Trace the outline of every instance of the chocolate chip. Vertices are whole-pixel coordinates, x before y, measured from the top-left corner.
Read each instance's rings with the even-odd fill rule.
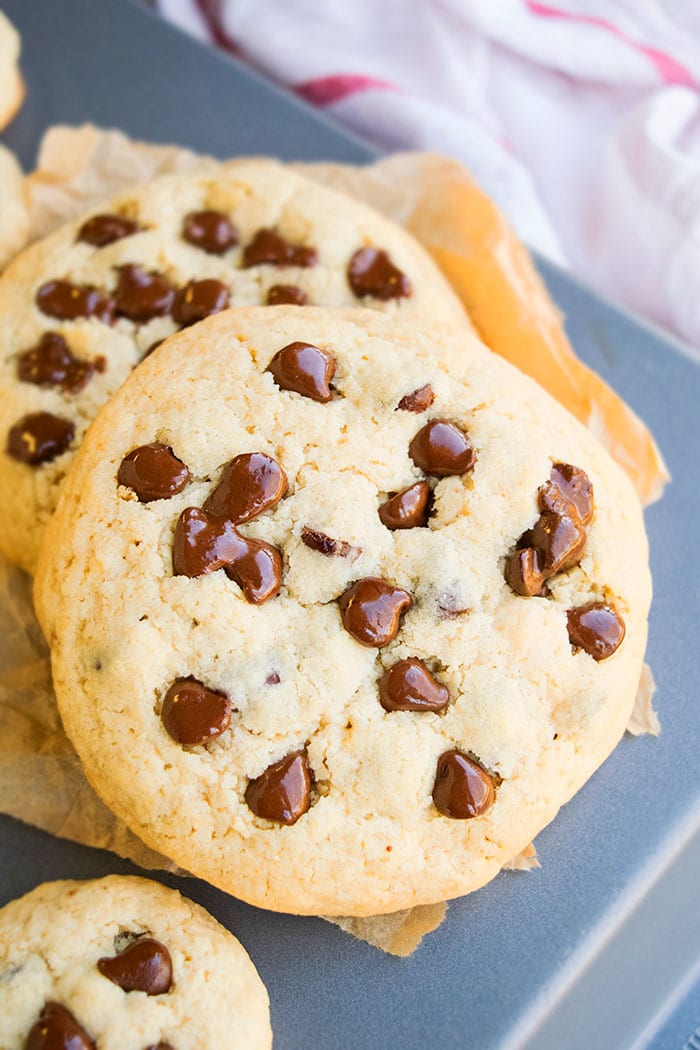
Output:
[[[104,976],[127,992],[140,991],[152,996],[167,993],[172,985],[172,965],[169,951],[161,942],[149,937],[144,937],[136,940],[114,957],[103,957],[98,960],[97,967]]]
[[[275,547],[261,540],[239,537],[244,546],[231,563],[225,566],[226,575],[239,585],[247,602],[254,604],[261,604],[277,595],[281,587],[283,567],[281,554]]]
[[[308,304],[308,297],[305,291],[296,285],[272,285],[268,291],[266,301],[267,305],[279,305],[286,304],[302,306]]]
[[[225,518],[236,525],[250,520],[276,504],[287,493],[288,483],[286,474],[277,461],[263,453],[257,452],[240,455],[231,460],[224,469],[219,483],[204,504],[204,510],[218,517]]]
[[[161,718],[166,731],[177,743],[187,746],[195,746],[204,744],[221,735],[229,726],[231,714],[231,704],[229,698],[223,693],[211,690],[195,679],[190,677],[176,680],[169,688],[164,698],[161,713]]]
[[[75,435],[75,426],[73,422],[44,411],[25,415],[9,430],[6,451],[11,457],[19,461],[34,466],[52,461],[68,449]]]
[[[175,322],[184,327],[192,325],[205,318],[226,309],[229,303],[229,290],[223,283],[215,279],[204,279],[190,281],[176,293],[173,304],[172,315]]]
[[[94,317],[107,324],[112,323],[115,305],[113,299],[91,287],[76,285],[68,281],[59,279],[46,282],[37,290],[36,301],[39,308],[45,314],[63,320],[72,320],[84,317]]]
[[[265,685],[272,685],[279,684],[281,680],[279,673],[276,671],[272,671],[268,673],[265,679]]]
[[[125,456],[120,465],[117,476],[117,483],[133,490],[140,501],[145,503],[170,498],[183,490],[191,477],[186,465],[175,456],[171,448],[160,443],[150,443],[134,449]]]
[[[569,464],[555,463],[552,467],[549,481],[539,490],[538,497],[540,511],[549,510],[559,514],[566,514],[570,517],[577,517],[584,526],[589,523],[593,515],[593,487],[586,473],[581,469]]]
[[[218,210],[207,209],[188,214],[185,218],[182,229],[182,236],[184,240],[210,254],[221,254],[239,242],[239,233],[226,214]]]
[[[105,364],[104,357],[91,362],[79,359],[74,357],[63,336],[55,332],[45,332],[36,345],[21,353],[18,357],[17,373],[21,381],[41,386],[56,386],[67,392],[75,393],[83,389],[96,370],[104,370]]]
[[[409,455],[415,465],[428,474],[441,477],[464,474],[472,469],[476,461],[476,455],[466,433],[454,423],[439,418],[428,423],[415,435],[409,446]]]
[[[353,560],[362,552],[358,549],[345,541],[335,539],[322,532],[303,526],[301,534],[302,542],[311,549],[327,556],[336,556],[347,558],[354,554]]]
[[[358,642],[369,647],[380,647],[387,644],[395,638],[399,628],[400,618],[413,604],[411,594],[381,578],[369,577],[360,580],[348,587],[338,599],[343,626]]]
[[[512,553],[506,558],[505,577],[506,581],[517,594],[528,597],[540,595],[542,590],[545,578],[542,572],[537,552],[532,548],[523,548]]]
[[[77,241],[84,242],[96,247],[102,247],[138,232],[140,228],[138,223],[118,215],[110,214],[99,214],[88,219],[81,227],[77,237]]]
[[[273,229],[261,229],[255,235],[250,243],[244,248],[242,266],[247,268],[259,265],[274,265],[279,266],[292,265],[305,268],[315,265],[318,260],[318,254],[315,248],[291,244]]]
[[[119,268],[119,276],[115,296],[117,313],[135,322],[145,322],[157,316],[164,316],[170,313],[176,292],[164,276],[155,272],[148,272],[138,265],[129,264]]]
[[[347,269],[348,281],[352,290],[357,297],[370,296],[381,301],[409,297],[412,293],[410,281],[404,273],[393,264],[388,254],[384,250],[367,247],[354,252]]]
[[[331,400],[332,394],[329,385],[335,372],[336,364],[334,357],[327,352],[313,345],[302,342],[293,342],[279,350],[271,360],[266,370],[271,373],[277,386],[281,389],[295,392],[319,402],[325,403]]]
[[[299,750],[288,755],[281,760],[271,765],[258,777],[249,782],[245,792],[245,801],[252,812],[260,818],[289,826],[294,824],[309,809],[312,774],[305,751]]]
[[[424,662],[414,657],[397,662],[383,674],[379,682],[379,696],[382,707],[387,711],[437,712],[443,710],[449,702],[449,691],[432,674]]]
[[[592,602],[584,606],[567,610],[567,625],[570,643],[576,648],[582,649],[597,661],[601,661],[611,656],[621,644],[625,636],[626,631],[624,622],[615,610],[603,602]]]
[[[28,1034],[24,1046],[24,1050],[95,1050],[95,1044],[70,1011],[60,1004],[53,1002],[47,1002],[42,1010],[38,1021],[33,1025]]]
[[[378,509],[380,520],[390,530],[406,529],[426,526],[430,512],[430,502],[431,492],[429,484],[424,481],[420,481],[395,494],[391,495]]]
[[[421,413],[426,410],[433,404],[435,397],[433,390],[430,384],[426,384],[403,396],[398,403],[397,409],[417,413]]]
[[[587,536],[585,528],[578,518],[571,518],[564,514],[560,515],[552,511],[543,511],[529,534],[530,544],[538,554],[538,560],[545,577],[548,578],[560,571],[564,571],[572,567],[580,561],[585,547]]]
[[[243,549],[240,536],[232,523],[224,518],[218,518],[198,508],[188,506],[181,514],[176,524],[173,543],[173,570],[175,575],[182,575],[192,578],[218,570],[231,562]]]
[[[435,806],[444,815],[454,819],[468,819],[482,815],[489,809],[495,800],[494,784],[486,772],[474,761],[459,750],[451,750],[442,754],[438,760],[436,776],[432,795]]]

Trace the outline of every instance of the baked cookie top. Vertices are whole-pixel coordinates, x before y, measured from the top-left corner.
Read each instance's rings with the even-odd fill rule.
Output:
[[[87,882],[61,881],[46,883],[0,910],[0,1046],[5,1050],[51,1050],[58,1047],[83,1050],[206,1050],[234,1043],[245,1050],[265,1050],[272,1045],[267,992],[247,954],[235,938],[199,906],[159,883],[136,877],[112,876]]]
[[[597,442],[537,385],[487,350],[468,332],[398,321],[373,312],[281,308],[230,310],[174,337],[136,371],[91,427],[47,532],[36,579],[36,607],[51,649],[60,713],[89,778],[108,805],[150,845],[231,893],[264,907],[302,913],[367,915],[458,896],[483,884],[527,844],[596,768],[624,732],[641,671],[651,590],[641,507],[629,481]]]
[[[14,116],[20,106],[24,96],[24,83],[18,66],[21,46],[20,36],[17,31],[4,12],[0,11],[0,129],[4,128]]]
[[[272,160],[243,160],[215,174],[166,176],[118,195],[96,213],[69,224],[27,249],[0,278],[0,312],[4,320],[0,339],[0,551],[27,570],[33,570],[40,532],[55,506],[58,490],[88,423],[136,365],[166,336],[230,305],[317,304],[333,307],[367,305],[395,315],[419,315],[463,325],[469,324],[460,304],[432,261],[412,237],[368,207],[312,182]]]

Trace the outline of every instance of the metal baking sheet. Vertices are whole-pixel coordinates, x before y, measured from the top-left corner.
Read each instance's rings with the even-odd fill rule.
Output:
[[[482,1050],[550,1050],[700,1047],[700,775],[697,689],[699,601],[696,556],[700,502],[697,464],[700,447],[700,369],[681,347],[595,297],[562,272],[542,262],[541,269],[581,357],[602,374],[653,427],[675,479],[665,499],[647,512],[655,586],[648,656],[658,682],[657,706],[663,728],[661,738],[624,739],[614,754],[536,842],[543,869],[534,874],[502,873],[486,889],[451,904],[446,921],[407,961],[388,957],[319,920],[276,915],[251,908],[196,880],[162,878],[202,903],[244,942],[269,989],[277,1050],[330,1050],[477,1046]],[[214,54],[127,0],[4,0],[3,7],[22,33],[28,98],[20,115],[3,139],[30,166],[43,130],[51,123],[91,121],[151,140],[176,143],[222,156],[264,152],[288,159],[367,161],[373,150],[224,56]],[[46,880],[133,871],[132,866],[110,855],[58,840],[0,817],[0,905]]]

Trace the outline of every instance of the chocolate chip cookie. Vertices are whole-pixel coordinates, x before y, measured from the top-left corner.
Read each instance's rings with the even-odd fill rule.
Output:
[[[136,877],[112,876],[88,882],[66,881],[46,883],[0,910],[0,1046],[7,1050],[185,1050],[232,1045],[250,1050],[266,1050],[272,1044],[267,993],[250,959],[238,941],[199,906],[158,883]]]
[[[445,899],[477,889],[526,846],[612,750],[627,724],[642,666],[650,585],[642,512],[631,484],[593,437],[533,382],[485,349],[470,333],[366,312],[287,307],[229,310],[179,334],[137,369],[93,425],[80,451],[43,545],[34,594],[50,648],[61,716],[92,783],[112,809],[151,846],[220,887],[260,906],[301,913],[367,915]]]
[[[0,551],[24,568],[33,570],[40,532],[53,511],[60,486],[90,420],[131,371],[169,335],[229,306],[277,304],[372,307],[396,315],[419,315],[467,326],[463,308],[428,256],[406,232],[363,205],[317,185],[274,161],[240,161],[213,175],[167,176],[119,195],[98,211],[66,226],[24,252],[0,279],[0,312],[5,319],[0,337]]]

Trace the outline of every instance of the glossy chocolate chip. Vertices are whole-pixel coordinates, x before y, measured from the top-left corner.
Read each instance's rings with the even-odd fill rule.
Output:
[[[538,519],[529,534],[529,544],[538,554],[538,560],[545,577],[549,578],[556,573],[567,570],[577,564],[583,554],[587,537],[585,528],[578,518],[573,518],[550,511],[544,511]]]
[[[239,242],[239,233],[226,214],[220,211],[209,209],[189,213],[185,218],[182,228],[182,236],[184,240],[210,254],[221,254]]]
[[[441,477],[464,474],[472,469],[476,461],[476,455],[466,433],[454,423],[439,418],[428,423],[415,435],[409,446],[409,455],[415,465],[428,474]]]
[[[378,512],[381,521],[390,530],[406,529],[426,526],[429,516],[431,491],[428,482],[422,481],[414,484],[388,498],[379,508]]]
[[[45,332],[36,345],[22,352],[17,358],[17,374],[21,381],[48,387],[54,386],[70,393],[75,393],[83,389],[95,371],[103,371],[106,363],[104,358],[100,357],[91,362],[74,357],[63,336],[55,332]]]
[[[117,483],[133,490],[140,501],[145,503],[170,498],[184,489],[190,478],[189,468],[173,453],[171,448],[160,443],[150,443],[136,448],[129,452],[121,462],[117,476]]]
[[[424,662],[417,658],[411,657],[397,662],[383,674],[379,682],[379,696],[382,707],[387,711],[436,712],[442,711],[449,702],[449,691],[433,675]]]
[[[140,228],[138,223],[118,215],[110,214],[99,214],[88,219],[81,227],[77,237],[77,241],[87,243],[95,247],[103,247],[138,232]]]
[[[454,819],[468,819],[482,815],[489,809],[495,800],[495,791],[493,782],[486,772],[473,760],[458,750],[451,750],[442,754],[438,760],[436,777],[433,789],[433,800],[436,807],[442,814]]]
[[[355,295],[360,298],[367,296],[383,301],[408,297],[412,294],[411,284],[406,275],[394,265],[386,251],[369,247],[365,247],[355,252],[350,261],[347,271],[348,282]]]
[[[80,318],[94,317],[108,325],[113,320],[115,305],[113,299],[94,288],[74,284],[68,281],[59,279],[46,282],[37,290],[36,301],[39,308],[45,314],[63,320],[74,320]]]
[[[293,245],[272,229],[261,229],[255,235],[250,243],[244,248],[242,266],[247,268],[259,265],[292,266],[307,268],[315,265],[318,260],[318,254],[315,248],[298,245]]]
[[[338,599],[343,626],[358,642],[369,647],[380,647],[387,644],[395,638],[399,630],[400,618],[413,605],[411,594],[381,578],[369,577],[360,580],[348,587]]]
[[[277,284],[270,287],[267,294],[266,301],[266,305],[281,305],[285,304],[302,306],[308,304],[308,297],[305,291],[297,286]]]
[[[624,622],[613,608],[602,602],[593,602],[580,607],[569,609],[567,613],[567,625],[570,643],[576,648],[582,649],[597,661],[605,660],[615,652],[621,644],[625,636],[626,630]]]
[[[280,389],[292,391],[319,402],[325,403],[331,400],[332,394],[329,385],[335,373],[336,365],[334,357],[326,351],[313,345],[302,342],[293,342],[279,350],[271,360],[266,370],[271,373],[276,384]]]
[[[95,1050],[95,1044],[70,1011],[62,1005],[54,1002],[46,1002],[37,1021],[30,1030],[24,1044],[24,1050]]]
[[[538,553],[532,548],[523,548],[513,552],[506,558],[505,575],[506,581],[517,594],[528,597],[540,595],[545,581],[545,577],[541,569]]]
[[[187,507],[181,514],[176,524],[173,543],[173,570],[175,575],[181,575],[193,578],[215,571],[231,563],[234,558],[243,551],[242,540],[231,521],[210,515],[206,511],[193,507]]]
[[[241,545],[236,556],[225,568],[226,575],[239,585],[246,600],[253,604],[261,604],[277,595],[280,589],[283,575],[283,566],[281,554],[275,547],[261,540],[239,537]]]
[[[28,465],[35,466],[52,461],[68,449],[75,435],[75,427],[74,422],[47,412],[38,412],[25,415],[9,430],[6,451],[11,457]]]
[[[403,396],[400,400],[397,407],[398,409],[415,413],[421,413],[426,410],[433,404],[435,397],[434,392],[430,384],[426,384]]]
[[[303,526],[301,534],[302,542],[310,549],[327,556],[336,556],[346,558],[353,556],[356,558],[362,551],[345,541],[335,539],[320,531]]]
[[[540,511],[552,511],[559,514],[566,514],[570,517],[577,517],[584,526],[589,523],[593,515],[594,506],[593,499],[593,487],[586,473],[581,469],[569,464],[555,463],[552,467],[549,481],[539,490],[538,497]]]
[[[168,315],[171,311],[176,291],[160,273],[145,271],[142,267],[134,264],[129,264],[119,268],[119,276],[115,296],[116,306],[118,314],[136,322],[146,322],[154,317]]]
[[[151,996],[163,994],[169,991],[172,985],[172,965],[169,951],[161,942],[149,937],[143,937],[134,941],[114,957],[103,957],[98,960],[97,967],[104,976],[127,992],[139,991]]]
[[[229,303],[229,290],[223,283],[215,279],[191,280],[176,293],[173,304],[172,315],[175,322],[184,327],[190,326],[207,317],[226,309]]]
[[[161,716],[164,727],[173,740],[182,745],[189,746],[203,745],[222,734],[229,726],[231,714],[231,702],[225,694],[208,689],[200,682],[193,678],[183,678],[175,681],[168,690],[163,701]]]
[[[312,778],[312,773],[305,751],[301,750],[290,754],[281,760],[271,765],[258,777],[250,781],[245,792],[245,800],[249,808],[256,816],[279,824],[292,825],[309,810]]]
[[[275,505],[287,493],[288,483],[286,474],[277,461],[263,453],[258,452],[238,455],[224,467],[220,481],[203,506],[207,512],[237,524],[245,523]]]

